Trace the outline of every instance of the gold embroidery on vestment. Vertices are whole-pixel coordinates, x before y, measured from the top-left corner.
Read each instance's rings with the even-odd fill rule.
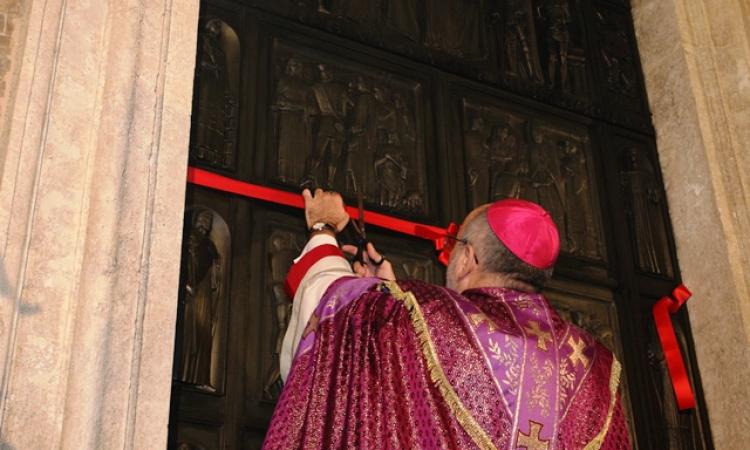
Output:
[[[542,416],[549,416],[551,405],[549,397],[549,393],[546,388],[546,381],[553,375],[554,365],[550,360],[545,360],[540,367],[540,363],[533,355],[530,359],[531,364],[530,369],[534,384],[533,388],[531,389],[528,401],[530,406],[539,410]]]
[[[528,326],[524,327],[524,330],[530,335],[534,335],[537,339],[537,348],[546,351],[547,349],[547,340],[552,340],[552,336],[550,332],[541,329],[538,322],[530,319]]]
[[[314,312],[311,316],[305,329],[303,330],[302,339],[306,338],[309,335],[317,330],[320,322],[320,317]]]
[[[489,436],[463,404],[447,378],[440,364],[434,344],[429,333],[426,321],[416,298],[411,292],[404,292],[395,281],[384,281],[381,286],[387,289],[393,298],[403,303],[409,313],[412,324],[416,332],[431,380],[435,385],[451,411],[459,423],[479,448],[497,450]]]
[[[588,367],[589,359],[583,352],[585,348],[585,341],[581,339],[576,340],[572,335],[568,339],[567,344],[572,348],[572,353],[568,357],[574,368],[576,364],[579,360],[584,367]]]
[[[599,433],[584,447],[584,450],[599,450],[603,443],[609,429],[614,410],[616,404],[618,387],[620,382],[621,368],[619,361],[613,356],[613,359],[609,384],[610,394],[610,399],[607,416],[603,426]]]
[[[494,322],[482,312],[477,313],[468,313],[467,315],[471,323],[478,329],[481,324],[486,324],[488,333],[493,333],[499,330],[498,329]]]
[[[517,436],[516,447],[526,447],[526,450],[547,450],[549,447],[549,440],[542,440],[539,436],[543,427],[542,424],[529,420],[529,430],[528,434],[522,433],[519,428]]]

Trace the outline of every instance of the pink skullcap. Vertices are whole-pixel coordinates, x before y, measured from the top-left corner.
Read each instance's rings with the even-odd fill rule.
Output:
[[[494,202],[487,210],[487,216],[489,224],[494,233],[509,250],[521,260],[534,267],[541,269],[547,269],[553,266],[558,256],[560,248],[560,243],[558,231],[549,213],[540,206],[529,201],[514,199],[507,199]]]

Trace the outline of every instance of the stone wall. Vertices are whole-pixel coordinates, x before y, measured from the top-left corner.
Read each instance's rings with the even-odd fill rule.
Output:
[[[750,278],[750,209],[750,154],[747,150],[750,134],[750,3],[734,0],[632,0],[636,32],[657,138],[657,146],[665,182],[677,246],[679,262],[684,282],[695,294],[688,307],[702,382],[716,449],[738,448],[739,443],[750,441],[750,417],[745,399],[750,397]]]
[[[8,106],[7,151],[0,175],[0,402],[0,448],[37,449],[165,448],[167,433],[181,236],[199,0],[28,0],[29,15],[14,102]]]
[[[28,0],[0,0],[0,173],[2,173],[4,159],[9,129],[8,124],[8,111],[12,109],[14,101],[20,62],[26,35],[26,26],[28,18]]]

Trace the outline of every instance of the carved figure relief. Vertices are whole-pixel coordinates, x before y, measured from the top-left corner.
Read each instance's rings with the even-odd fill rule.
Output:
[[[386,248],[388,257],[391,260],[397,279],[413,279],[436,283],[437,275],[433,262],[428,258],[423,259],[415,258],[414,255],[407,255],[401,254],[396,250],[390,250]]]
[[[491,13],[492,20],[494,24],[503,71],[507,76],[540,83],[544,81],[540,66],[537,47],[531,2],[524,0],[512,0],[503,3],[499,11]]]
[[[490,167],[492,178],[492,198],[520,198],[525,178],[528,178],[528,162],[525,155],[521,151],[522,140],[520,135],[510,122],[493,125],[487,141],[490,153]]]
[[[379,204],[393,208],[397,208],[400,204],[406,193],[406,182],[409,169],[408,164],[401,148],[400,142],[396,133],[382,129],[379,130],[379,145],[377,155],[379,157],[374,164],[375,172],[380,181],[379,186]]]
[[[484,41],[484,26],[482,6],[481,0],[425,0],[425,9],[426,25],[424,41],[424,45],[430,48],[444,52],[453,56],[469,60],[483,59],[486,53]]]
[[[372,187],[374,177],[370,167],[374,167],[374,157],[376,145],[376,138],[375,99],[369,86],[362,76],[358,76],[354,83],[354,95],[357,97],[353,120],[350,130],[350,139],[348,144],[346,162],[346,189],[350,192],[360,192],[364,194]]]
[[[395,271],[400,279],[413,279],[427,281],[431,281],[432,275],[432,269],[428,261],[410,260],[402,260],[396,265]]]
[[[570,322],[595,336],[601,343],[611,351],[616,352],[615,340],[615,336],[609,316],[605,308],[597,308],[589,307],[589,304],[585,302],[570,302],[552,301],[555,309],[563,319]]]
[[[410,40],[414,42],[419,42],[420,36],[420,27],[418,19],[419,15],[417,1],[415,0],[385,0],[385,24]]]
[[[466,159],[470,201],[472,205],[479,205],[489,197],[490,189],[490,161],[487,129],[481,116],[473,116],[468,118],[468,126],[464,133],[464,149]]]
[[[309,155],[312,150],[313,135],[312,130],[312,117],[316,112],[315,98],[306,74],[306,67],[302,60],[291,56],[286,62],[283,76],[279,80],[277,84],[275,101],[271,108],[273,120],[274,135],[276,139],[278,177],[280,181],[296,185],[301,182],[305,172],[304,165],[299,164],[300,152]]]
[[[656,174],[646,152],[636,147],[628,147],[623,152],[622,182],[626,193],[626,212],[629,219],[631,232],[634,236],[636,245],[637,261],[640,269],[645,272],[660,274],[671,277],[673,273],[667,235],[667,225],[664,213],[663,196],[657,180]]]
[[[284,288],[284,282],[295,257],[299,255],[303,246],[298,235],[288,231],[274,231],[267,241],[268,264],[269,270],[267,291],[271,300],[272,308],[274,312],[275,334],[273,353],[273,360],[265,379],[262,398],[267,401],[275,401],[282,390],[283,384],[280,376],[279,357],[281,351],[283,339],[291,316],[292,303]]]
[[[576,16],[571,9],[571,2],[567,0],[541,0],[535,3],[536,7],[537,29],[540,37],[539,41],[546,58],[542,58],[546,67],[546,81],[549,86],[569,94],[579,95],[584,93],[587,88],[586,84],[585,65],[586,61],[583,41],[578,30],[580,26],[575,18]]]
[[[565,92],[569,92],[568,77],[568,55],[570,40],[570,32],[569,25],[572,20],[568,0],[544,0],[538,7],[538,17],[543,26],[547,52],[547,81],[552,86],[558,86]]]
[[[423,211],[425,186],[423,132],[418,108],[420,96],[419,84],[397,79],[393,75],[380,72],[367,72],[342,66],[277,44],[275,55],[278,73],[282,73],[277,83],[277,97],[272,109],[275,115],[275,143],[278,156],[277,179],[289,185],[333,189],[352,195],[361,192],[367,202],[389,209],[419,213]],[[313,75],[306,79],[305,72]]]
[[[549,212],[560,230],[563,251],[593,259],[602,260],[603,251],[602,236],[591,188],[587,154],[588,138],[585,134],[568,130],[560,126],[523,116],[491,106],[472,103],[464,100],[464,126],[463,137],[467,171],[466,175],[470,205],[476,206],[498,198],[522,198],[540,203]]]
[[[208,392],[217,392],[223,388],[223,363],[225,348],[223,336],[226,328],[227,278],[229,271],[231,240],[228,226],[222,217],[214,211],[200,206],[186,210],[186,220],[190,225],[185,238],[182,266],[186,272],[184,275],[182,346],[181,364],[178,374],[178,379]]]
[[[654,325],[649,325],[649,342],[648,359],[650,367],[648,393],[658,399],[657,403],[660,409],[658,416],[663,419],[664,435],[660,447],[669,450],[702,450],[706,448],[701,437],[701,427],[696,411],[685,413],[679,411],[667,365]],[[684,333],[678,321],[674,321],[674,330],[682,355],[687,355],[687,344]],[[696,368],[692,366],[690,358],[684,358],[688,374],[696,374]]]
[[[234,169],[237,137],[239,82],[239,58],[240,50],[239,41],[234,31],[225,23],[218,19],[210,19],[204,23],[200,30],[195,78],[196,93],[194,105],[193,134],[190,151],[191,157],[219,168]]]
[[[637,71],[634,54],[630,46],[630,39],[626,31],[626,24],[624,20],[604,10],[596,10],[595,15],[596,30],[600,44],[599,57],[605,76],[607,87],[612,91],[630,97],[638,97]]]
[[[313,85],[312,89],[316,103],[313,116],[314,127],[317,131],[316,141],[310,160],[310,166],[307,172],[313,184],[320,185],[333,186],[337,168],[336,164],[328,164],[325,173],[320,173],[320,166],[323,161],[340,161],[346,138],[345,120],[354,105],[349,95],[347,86],[334,80],[334,75],[330,68],[324,64],[317,65],[319,72],[319,81]],[[318,183],[318,180],[326,180],[322,183]]]
[[[567,240],[565,239],[566,231],[565,222],[566,214],[564,201],[565,197],[565,181],[562,176],[557,150],[559,143],[552,135],[551,130],[545,128],[539,123],[533,123],[531,133],[530,158],[531,163],[530,178],[533,191],[528,192],[532,196],[531,200],[538,202],[549,212],[556,224],[561,235],[562,247],[566,249]]]
[[[562,139],[558,141],[562,175],[564,181],[564,202],[566,209],[565,225],[568,250],[575,253],[581,250],[585,252],[590,256],[595,257],[597,245],[595,238],[593,216],[587,213],[590,208],[587,169],[585,156],[579,143],[568,139]]]

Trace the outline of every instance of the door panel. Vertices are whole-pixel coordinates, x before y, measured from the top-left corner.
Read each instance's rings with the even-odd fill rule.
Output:
[[[338,0],[204,0],[201,9],[189,163],[237,179],[297,192],[306,186],[340,190],[351,204],[361,192],[369,209],[440,226],[462,219],[472,207],[504,196],[537,200],[551,212],[561,232],[563,251],[547,295],[563,316],[591,332],[618,356],[625,368],[622,394],[636,445],[643,449],[712,449],[686,311],[676,317],[676,327],[698,397],[698,409],[680,413],[676,410],[650,312],[654,302],[681,280],[627,0],[403,0],[342,1]],[[290,304],[282,288],[287,270],[304,245],[307,231],[300,211],[188,185],[175,357],[169,443],[172,448],[219,449],[259,448],[282,386],[278,373],[279,344],[289,320]],[[445,272],[429,242],[370,227],[367,234],[392,261],[398,276],[442,283]]]

